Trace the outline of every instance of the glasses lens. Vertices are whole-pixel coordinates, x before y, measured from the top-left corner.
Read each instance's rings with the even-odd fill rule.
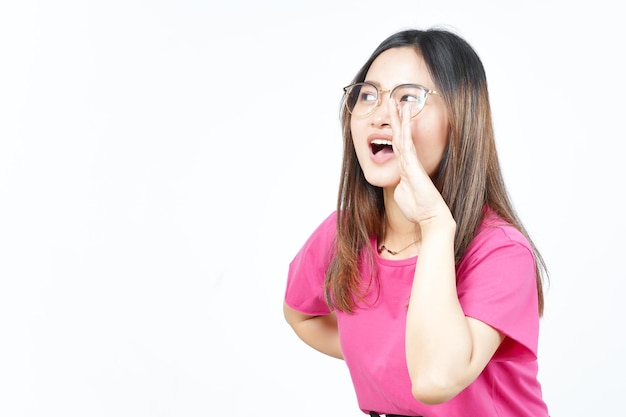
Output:
[[[411,117],[415,116],[423,109],[427,95],[427,91],[422,87],[415,85],[404,85],[396,88],[393,92],[392,97],[398,104],[403,113],[410,108]]]
[[[351,86],[346,89],[345,104],[350,113],[355,116],[363,116],[368,114],[376,107],[378,100],[378,91],[374,86],[366,83],[359,83]]]

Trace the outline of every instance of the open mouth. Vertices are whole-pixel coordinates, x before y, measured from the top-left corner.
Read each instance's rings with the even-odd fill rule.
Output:
[[[373,154],[375,155],[379,153],[379,152],[388,153],[393,153],[392,141],[381,139],[376,139],[371,142],[371,149]]]

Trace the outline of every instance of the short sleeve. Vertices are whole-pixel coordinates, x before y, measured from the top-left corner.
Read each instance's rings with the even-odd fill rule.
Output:
[[[502,344],[494,356],[494,360],[530,361],[537,359],[539,321],[535,258],[527,240],[516,228],[506,225],[484,227],[470,245],[457,269],[457,291],[461,305],[466,316],[475,318],[497,329],[506,336]]]
[[[287,284],[285,294],[285,301],[288,306],[302,313],[310,315],[329,315],[330,310],[325,300],[324,291],[325,274],[331,259],[333,246],[336,234],[336,213],[332,212],[318,227],[308,239],[291,262],[289,266]]]

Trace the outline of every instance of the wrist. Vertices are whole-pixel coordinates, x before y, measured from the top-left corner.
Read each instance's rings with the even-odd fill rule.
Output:
[[[419,223],[422,239],[426,238],[430,235],[444,236],[446,235],[454,239],[457,225],[453,217],[450,215],[434,216],[424,220]]]

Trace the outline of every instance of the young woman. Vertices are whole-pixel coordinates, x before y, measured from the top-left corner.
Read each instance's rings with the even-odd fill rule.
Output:
[[[485,72],[479,57],[465,40],[447,30],[402,30],[382,42],[345,90],[342,114],[344,153],[337,209],[319,225],[290,264],[284,306],[285,318],[302,340],[322,353],[346,360],[361,410],[369,415],[444,417],[548,417],[538,378],[537,354],[539,322],[543,307],[542,278],[546,271],[543,260],[516,214],[505,189],[496,152]]]

